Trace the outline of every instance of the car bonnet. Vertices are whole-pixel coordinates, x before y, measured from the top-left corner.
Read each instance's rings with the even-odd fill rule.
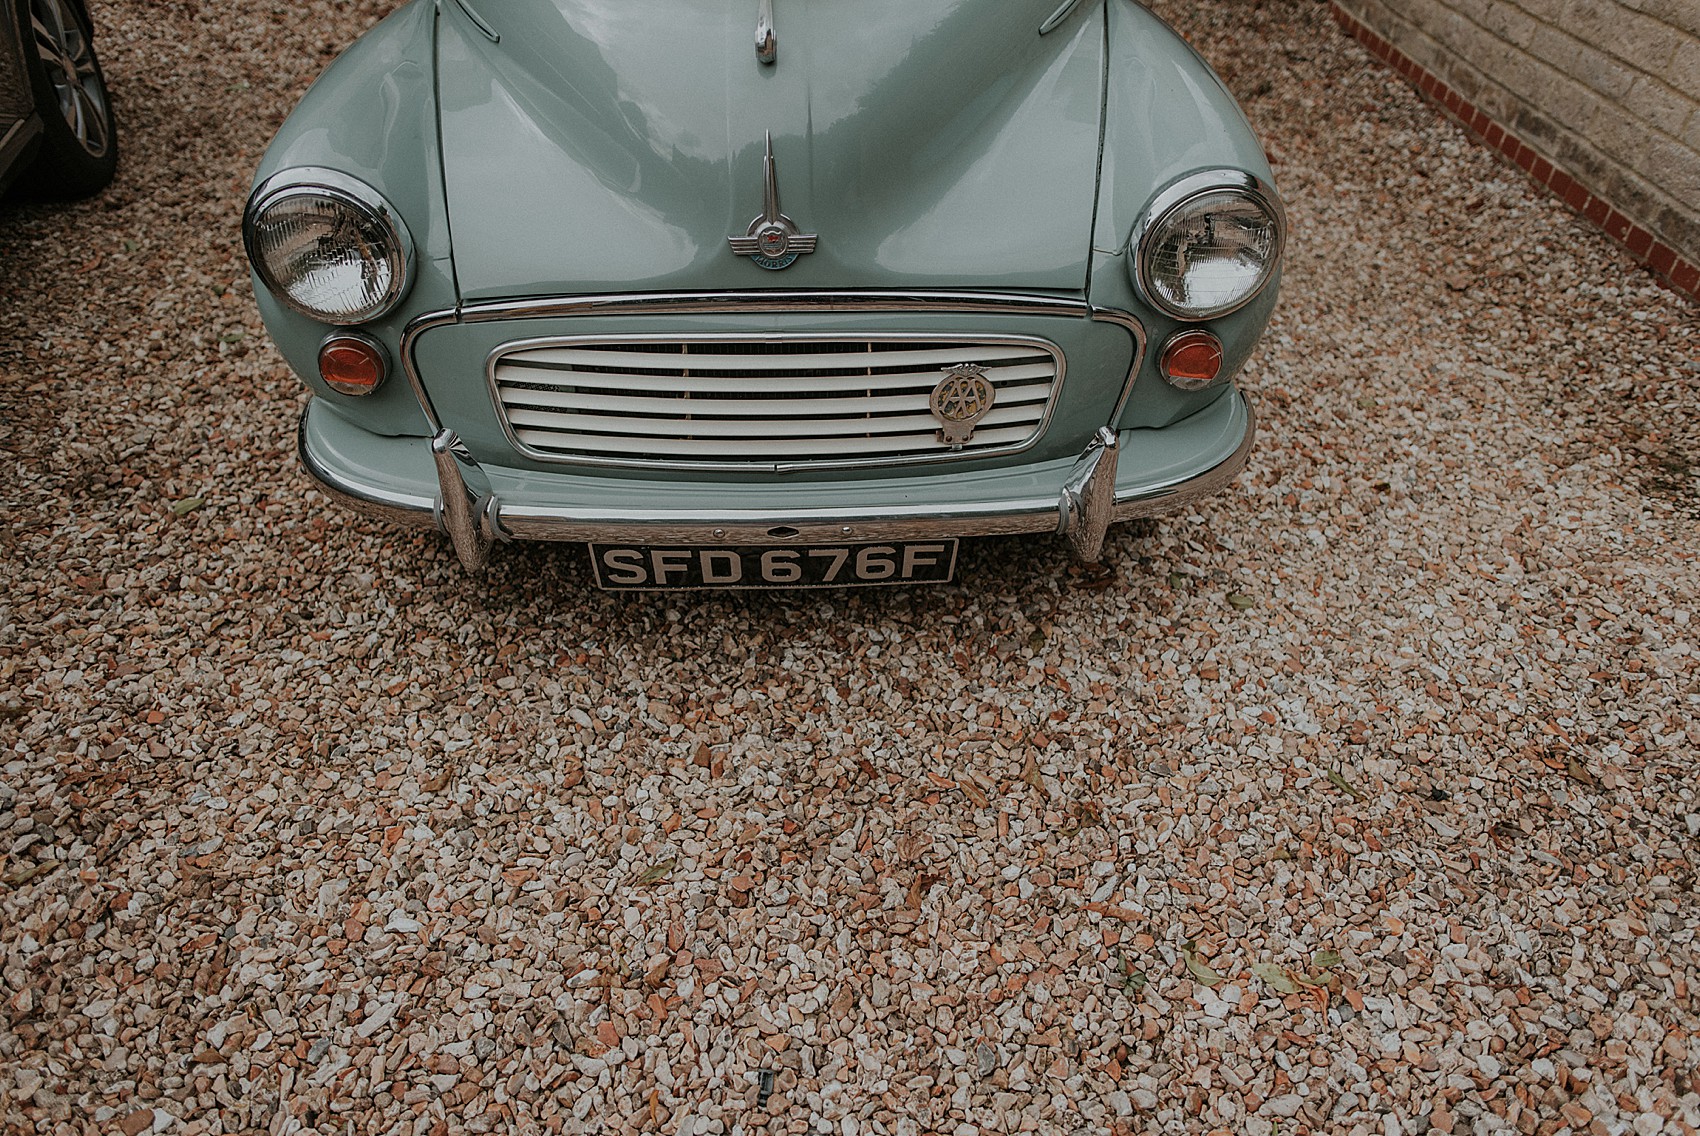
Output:
[[[504,0],[476,5],[476,20],[457,3],[444,5],[438,40],[439,108],[456,273],[465,300],[624,291],[779,288],[1019,288],[1079,292],[1085,286],[1100,144],[1104,42],[1102,5],[1086,4],[1045,36],[1032,0],[857,0],[776,0],[777,60],[757,62],[757,0]],[[779,270],[731,247],[764,212],[764,162],[770,137],[779,208],[816,247]]]

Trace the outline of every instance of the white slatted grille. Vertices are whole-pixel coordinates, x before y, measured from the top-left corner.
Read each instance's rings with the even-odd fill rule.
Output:
[[[573,341],[519,344],[497,353],[490,372],[498,406],[514,439],[533,456],[556,459],[752,467],[799,464],[848,464],[976,456],[1022,448],[1036,438],[1046,420],[1062,374],[1060,349],[1037,339],[733,339],[717,337],[686,341]],[[929,402],[931,392],[953,366],[972,363],[982,368],[997,390],[996,402],[966,445],[954,451],[939,441]]]

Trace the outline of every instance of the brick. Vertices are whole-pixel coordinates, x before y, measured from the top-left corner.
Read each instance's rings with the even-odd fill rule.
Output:
[[[1539,22],[1512,4],[1501,3],[1493,5],[1481,24],[1483,29],[1506,44],[1519,45],[1530,43],[1541,26]]]
[[[1507,126],[1510,132],[1522,141],[1535,143],[1550,150],[1555,149],[1564,133],[1557,123],[1533,107],[1524,105],[1520,107]]]
[[[1466,117],[1472,109],[1481,91],[1484,80],[1479,71],[1465,63],[1458,61],[1450,68],[1447,75],[1448,84],[1458,95],[1463,105],[1463,113]]]
[[[1589,87],[1552,73],[1549,82],[1542,84],[1538,94],[1529,94],[1521,104],[1510,125],[1520,133],[1550,143],[1567,134],[1588,135],[1606,101]]]
[[[1678,46],[1686,37],[1684,33],[1661,20],[1639,13],[1615,0],[1569,0],[1563,19],[1565,28],[1574,36],[1605,51],[1636,68],[1653,73],[1662,73],[1676,54]]]
[[[1626,6],[1672,25],[1695,36],[1700,37],[1700,5],[1695,5],[1692,0],[1619,0]]]
[[[1397,9],[1399,16],[1410,23],[1413,27],[1435,39],[1443,31],[1450,13],[1447,7],[1437,0],[1398,0]]]
[[[1683,144],[1656,137],[1651,144],[1645,161],[1640,168],[1645,177],[1669,196],[1700,209],[1700,152]]]
[[[1578,69],[1578,61],[1582,52],[1589,49],[1579,40],[1555,27],[1538,24],[1527,38],[1513,41],[1537,59],[1548,65],[1560,74],[1575,74]],[[1603,53],[1595,52],[1602,60],[1606,58]]]
[[[1485,114],[1497,123],[1505,124],[1517,113],[1518,101],[1513,95],[1499,87],[1495,86],[1486,88],[1478,95],[1477,102]]]
[[[1611,202],[1618,210],[1634,216],[1667,243],[1672,243],[1660,223],[1660,204],[1662,199],[1657,189],[1634,171],[1626,168],[1614,167],[1601,179],[1596,193]]]
[[[1681,138],[1698,105],[1695,96],[1687,95],[1668,86],[1661,80],[1642,75],[1638,77],[1620,101],[1624,108],[1656,129],[1674,138]]]
[[[1647,263],[1658,273],[1668,276],[1673,272],[1677,260],[1674,250],[1662,242],[1655,242],[1647,257]]]
[[[1585,217],[1595,225],[1603,228],[1611,211],[1609,204],[1597,197],[1590,197],[1584,210]]]
[[[1589,195],[1585,187],[1578,183],[1574,183],[1563,195],[1563,199],[1566,204],[1578,212],[1583,212],[1589,200]]]
[[[1624,240],[1624,244],[1637,259],[1645,260],[1654,242],[1653,234],[1638,225],[1632,226]]]
[[[1679,206],[1662,202],[1651,214],[1652,222],[1651,226],[1657,235],[1675,248],[1680,249],[1686,259],[1700,264],[1700,212],[1695,211],[1692,203],[1683,203]]]
[[[1700,300],[1700,265],[1684,261],[1676,264],[1670,274],[1672,282],[1679,288],[1696,298]]]
[[[1545,159],[1537,156],[1532,165],[1530,172],[1534,179],[1543,186],[1549,185],[1554,171],[1553,165]]]
[[[1692,38],[1680,45],[1668,71],[1656,71],[1664,82],[1679,91],[1686,91],[1692,95],[1700,94],[1700,38]]]
[[[1450,0],[1450,7],[1465,19],[1479,26],[1486,17],[1489,11],[1494,5],[1495,0]]]
[[[1595,191],[1603,190],[1617,167],[1604,155],[1585,140],[1567,135],[1556,139],[1549,149],[1555,161],[1569,172],[1574,179]]]
[[[1532,95],[1543,91],[1560,78],[1560,74],[1549,65],[1522,51],[1508,45],[1501,47],[1494,63],[1494,74],[1498,82],[1520,101],[1525,101]]]
[[[1610,103],[1602,103],[1585,133],[1588,140],[1616,161],[1631,168],[1639,166],[1644,160],[1649,144],[1649,136],[1643,124],[1637,119]]]
[[[1640,72],[1587,44],[1578,44],[1573,58],[1568,65],[1560,69],[1566,74],[1580,81],[1609,99],[1622,101],[1634,84]]]

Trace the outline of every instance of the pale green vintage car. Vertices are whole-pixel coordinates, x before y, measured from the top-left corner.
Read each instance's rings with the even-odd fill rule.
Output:
[[[1227,485],[1248,459],[1254,415],[1231,381],[1264,329],[1276,296],[1286,226],[1264,154],[1236,103],[1207,65],[1161,21],[1132,0],[607,0],[411,0],[350,48],[310,90],[265,155],[243,222],[259,303],[272,337],[314,393],[299,424],[302,460],[328,494],[370,515],[442,529],[471,570],[506,540],[586,542],[598,585],[609,588],[819,586],[932,582],[950,578],[961,536],[1058,533],[1084,561],[1098,559],[1110,523],[1171,510]]]

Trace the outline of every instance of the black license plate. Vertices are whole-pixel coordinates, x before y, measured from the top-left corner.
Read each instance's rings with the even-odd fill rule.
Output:
[[[955,538],[938,540],[771,546],[589,545],[597,585],[606,590],[743,589],[904,585],[948,582],[954,574],[957,546]]]

